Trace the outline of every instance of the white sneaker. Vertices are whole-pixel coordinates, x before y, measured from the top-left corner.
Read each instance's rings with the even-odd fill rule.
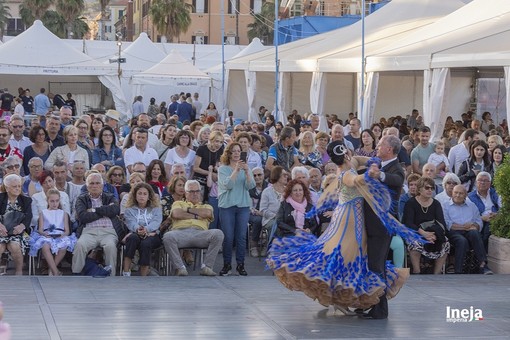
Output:
[[[188,272],[187,272],[186,268],[178,268],[176,272],[176,276],[188,276]]]
[[[217,273],[216,273],[210,268],[206,266],[204,266],[200,271],[200,275],[205,276],[217,276]]]
[[[126,277],[130,277],[131,276],[131,272],[122,272],[122,276]]]

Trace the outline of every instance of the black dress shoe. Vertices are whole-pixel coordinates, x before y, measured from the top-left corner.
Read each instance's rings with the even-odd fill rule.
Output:
[[[376,316],[371,313],[366,313],[361,315],[361,317],[364,319],[387,319],[387,316]]]

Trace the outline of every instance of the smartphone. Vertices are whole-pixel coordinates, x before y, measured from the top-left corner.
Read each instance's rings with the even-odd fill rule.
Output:
[[[240,159],[242,161],[246,163],[247,161],[247,152],[241,152]]]

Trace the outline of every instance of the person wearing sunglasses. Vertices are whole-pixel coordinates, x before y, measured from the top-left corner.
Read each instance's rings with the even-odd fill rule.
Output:
[[[9,126],[12,132],[9,142],[10,145],[19,149],[22,154],[24,152],[25,148],[33,144],[30,139],[23,134],[25,130],[25,125],[24,120],[21,116],[17,115],[12,115],[10,121]]]
[[[17,156],[21,161],[23,158],[21,151],[16,147],[12,147],[9,143],[11,135],[11,133],[8,127],[6,126],[0,126],[0,163],[4,161],[7,157],[12,156]]]
[[[435,186],[434,179],[427,177],[421,177],[417,183],[417,195],[413,197],[405,204],[402,222],[407,226],[415,230],[425,239],[430,243],[423,244],[415,242],[408,245],[408,249],[410,253],[413,274],[421,274],[421,258],[422,256],[435,261],[433,270],[433,274],[440,274],[450,249],[450,244],[445,234],[446,230],[444,227],[446,225],[442,208],[440,202],[433,198]]]

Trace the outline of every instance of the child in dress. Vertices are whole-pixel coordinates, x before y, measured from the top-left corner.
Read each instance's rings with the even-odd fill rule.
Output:
[[[435,152],[430,155],[428,161],[428,163],[432,163],[436,166],[436,170],[437,176],[442,177],[444,177],[445,173],[450,171],[449,170],[449,166],[450,166],[448,158],[445,153],[445,145],[443,141],[437,141],[435,145]],[[441,163],[444,163],[444,169],[438,169]]]
[[[50,189],[47,194],[48,208],[40,212],[38,233],[32,233],[31,242],[30,256],[36,256],[39,249],[41,249],[42,253],[48,264],[50,270],[49,275],[59,276],[63,274],[56,268],[68,251],[72,252],[77,240],[73,233],[70,237],[69,220],[69,216],[61,209],[60,202],[60,192],[56,189]]]

